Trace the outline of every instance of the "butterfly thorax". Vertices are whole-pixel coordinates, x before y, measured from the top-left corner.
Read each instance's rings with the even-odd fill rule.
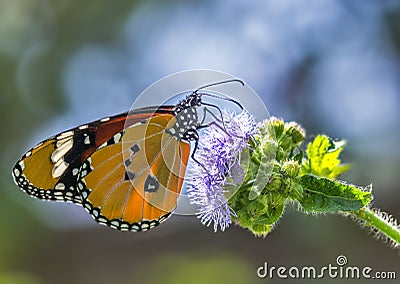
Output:
[[[196,93],[191,93],[187,98],[176,105],[174,109],[175,117],[175,122],[170,128],[166,129],[166,132],[174,137],[179,140],[190,141],[194,140],[198,138],[197,128],[199,124],[198,119],[198,114],[197,110],[201,103],[201,95]]]

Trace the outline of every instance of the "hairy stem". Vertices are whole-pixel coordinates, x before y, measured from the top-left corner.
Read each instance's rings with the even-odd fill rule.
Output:
[[[374,208],[369,208],[368,206],[361,209],[351,212],[352,217],[361,222],[362,226],[369,229],[374,233],[376,237],[389,242],[393,247],[398,248],[400,247],[400,227],[397,223],[396,219],[386,213]]]

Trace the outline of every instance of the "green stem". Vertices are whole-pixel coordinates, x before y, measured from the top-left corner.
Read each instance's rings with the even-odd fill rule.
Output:
[[[364,208],[354,211],[351,214],[358,220],[362,221],[365,227],[372,227],[375,231],[380,232],[377,234],[381,236],[383,235],[388,238],[393,242],[394,247],[400,247],[400,226],[397,225],[397,220],[391,217],[385,213],[383,213],[378,210],[372,208],[364,207]]]

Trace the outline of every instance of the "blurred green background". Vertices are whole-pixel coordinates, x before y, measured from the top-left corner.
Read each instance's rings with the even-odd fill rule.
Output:
[[[0,283],[277,283],[278,279],[258,279],[255,270],[266,261],[273,266],[322,266],[335,263],[337,255],[346,255],[351,266],[369,266],[378,271],[395,271],[400,279],[400,254],[371,236],[350,221],[338,216],[305,216],[289,207],[277,228],[266,239],[253,237],[249,232],[234,226],[223,233],[202,226],[194,216],[175,216],[155,230],[144,233],[123,233],[98,225],[79,206],[39,201],[24,194],[13,184],[10,172],[13,165],[26,150],[44,138],[70,127],[129,109],[136,96],[150,84],[168,74],[188,69],[208,68],[223,71],[241,78],[257,91],[273,115],[300,122],[311,136],[320,133],[348,140],[343,159],[354,166],[343,178],[350,182],[362,185],[373,183],[376,206],[400,219],[400,111],[400,6],[398,1],[210,1],[57,0],[0,0],[0,113],[1,117],[0,198]],[[351,283],[360,281],[331,279],[322,279],[322,283]],[[387,279],[381,283],[399,283]]]

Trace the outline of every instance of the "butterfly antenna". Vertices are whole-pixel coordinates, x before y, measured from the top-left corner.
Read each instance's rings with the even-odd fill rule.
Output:
[[[239,106],[242,111],[244,109],[242,105],[237,101],[233,99],[229,98],[227,98],[220,96],[212,94],[204,93],[201,95],[206,96],[207,96],[223,100],[228,101],[234,103],[238,106]]]
[[[234,82],[238,82],[242,84],[242,86],[245,86],[244,82],[242,80],[238,79],[228,79],[230,80],[225,80],[208,84],[202,86],[195,90],[194,93],[197,93],[199,90],[210,87],[223,84]]]
[[[241,86],[245,86],[244,82],[242,80],[238,79],[228,79],[230,80],[226,80],[208,84],[198,88],[192,93],[196,93],[200,90],[210,87],[223,84],[234,82],[238,82],[239,83],[243,85]],[[237,101],[233,99],[220,96],[212,94],[207,93],[203,93],[200,95],[205,96],[207,96],[227,101],[232,102],[239,106],[242,111],[244,109],[242,105]]]

